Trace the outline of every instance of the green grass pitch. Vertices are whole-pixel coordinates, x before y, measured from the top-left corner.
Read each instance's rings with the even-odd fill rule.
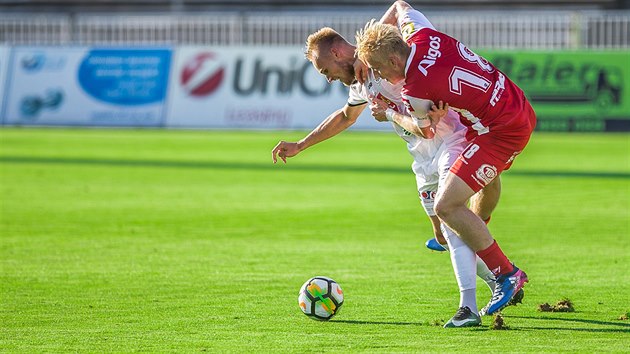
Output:
[[[302,153],[284,165],[272,165],[270,151],[278,140],[299,139],[305,132],[261,132],[0,128],[0,351],[7,352],[329,352],[578,352],[627,351],[630,346],[630,322],[619,318],[630,312],[630,134],[535,134],[526,150],[503,176],[503,196],[489,227],[504,250],[530,276],[523,305],[503,311],[508,330],[492,330],[488,317],[481,328],[446,330],[439,326],[456,311],[459,293],[447,254],[433,253],[422,247],[432,231],[418,201],[409,156],[402,141],[391,133],[348,132]],[[305,317],[298,308],[297,293],[304,280],[316,275],[330,276],[341,284],[347,298],[339,315],[329,322],[318,322]],[[574,302],[575,313],[537,312],[538,303],[554,303],[567,297]],[[483,307],[490,295],[484,284],[479,284],[478,303]]]

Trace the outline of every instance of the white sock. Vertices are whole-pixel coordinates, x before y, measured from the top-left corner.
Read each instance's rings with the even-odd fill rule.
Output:
[[[473,313],[478,314],[478,309],[476,305],[476,289],[468,289],[464,290],[460,290],[460,302],[459,307],[469,307]]]
[[[477,262],[477,276],[484,280],[490,289],[491,293],[493,293],[496,286],[496,278],[492,272],[491,272],[487,266],[480,257],[476,256]]]
[[[476,301],[476,254],[451,230],[442,223],[441,228],[449,247],[451,260],[456,278],[460,291],[460,307],[468,306],[473,313],[478,313]]]

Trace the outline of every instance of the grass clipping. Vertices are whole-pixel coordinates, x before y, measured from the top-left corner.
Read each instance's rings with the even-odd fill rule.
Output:
[[[555,305],[551,305],[548,303],[540,304],[538,307],[538,311],[543,312],[574,312],[575,310],[572,301],[566,298],[564,298],[564,299],[560,301]]]
[[[511,329],[506,325],[504,319],[500,313],[496,315],[495,314],[491,328],[494,330],[507,330]]]

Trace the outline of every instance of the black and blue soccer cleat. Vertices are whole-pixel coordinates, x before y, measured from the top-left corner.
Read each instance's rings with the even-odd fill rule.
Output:
[[[510,304],[510,302],[521,290],[526,282],[528,282],[528,278],[525,272],[524,272],[514,265],[514,270],[510,273],[499,276],[496,281],[496,286],[491,300],[487,307],[486,315],[490,315],[499,311]]]

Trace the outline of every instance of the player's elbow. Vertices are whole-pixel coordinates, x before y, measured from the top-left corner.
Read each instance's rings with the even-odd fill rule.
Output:
[[[392,6],[395,7],[397,13],[400,14],[408,10],[412,6],[407,3],[407,2],[400,0],[396,0]]]
[[[351,126],[357,121],[358,117],[357,115],[346,113],[348,112],[341,111],[339,112],[340,120],[345,128],[347,128]]]

